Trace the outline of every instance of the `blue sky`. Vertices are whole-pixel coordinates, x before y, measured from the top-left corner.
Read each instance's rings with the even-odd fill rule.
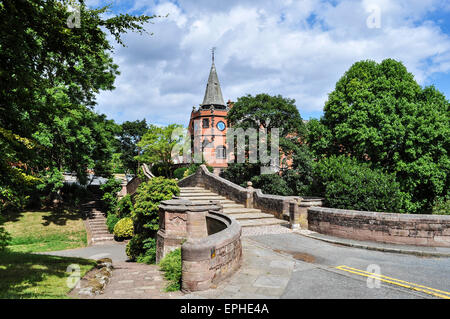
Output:
[[[279,94],[296,100],[296,104],[303,118],[320,117],[328,95],[334,88],[336,82],[355,61],[370,59],[379,62],[387,57],[402,61],[421,86],[434,85],[450,99],[450,5],[449,1],[425,0],[351,0],[331,1],[309,0],[232,0],[224,1],[202,0],[155,1],[147,0],[88,0],[87,4],[94,8],[112,2],[112,13],[148,14],[169,15],[165,18],[153,19],[153,23],[145,26],[153,35],[126,34],[124,38],[127,48],[116,46],[113,57],[121,72],[115,83],[116,89],[98,94],[97,111],[105,114],[119,122],[146,118],[147,122],[162,125],[173,123],[187,125],[192,107],[199,105],[202,101],[211,62],[210,47],[217,47],[215,62],[225,101],[234,100],[243,95],[260,93]]]

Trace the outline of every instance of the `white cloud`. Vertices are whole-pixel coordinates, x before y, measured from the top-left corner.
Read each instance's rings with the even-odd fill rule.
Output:
[[[354,62],[366,59],[381,60],[387,58],[401,60],[422,85],[434,72],[450,72],[450,39],[435,22],[425,20],[426,13],[437,10],[444,10],[445,3],[432,0],[344,0],[334,4],[323,1],[222,1],[215,3],[208,1],[188,1],[178,0],[177,4],[167,1],[155,3],[138,0],[130,10],[144,10],[147,14],[170,15],[166,18],[157,19],[147,28],[155,34],[151,37],[128,34],[124,36],[127,48],[117,48],[115,58],[122,74],[116,79],[116,91],[100,93],[98,110],[119,121],[139,119],[145,117],[151,123],[170,123],[175,122],[186,125],[193,105],[198,105],[202,101],[210,66],[210,47],[217,46],[216,65],[225,100],[233,100],[242,95],[266,92],[296,99],[297,106],[304,117],[320,113],[329,93],[333,90],[336,82]],[[367,28],[368,7],[378,5],[381,11],[381,28]]]

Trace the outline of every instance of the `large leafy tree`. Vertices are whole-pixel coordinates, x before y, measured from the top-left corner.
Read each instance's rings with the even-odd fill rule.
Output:
[[[271,128],[278,128],[280,136],[284,138],[289,137],[300,136],[305,133],[305,128],[302,119],[293,99],[285,98],[280,95],[274,96],[268,94],[262,93],[255,96],[248,95],[238,98],[234,105],[228,113],[227,118],[232,127],[239,127],[244,129],[251,128],[257,129],[261,127],[266,128],[270,134]]]
[[[232,127],[245,129],[252,128],[257,129],[262,128],[266,129],[269,144],[272,137],[271,133],[273,128],[279,128],[279,145],[281,152],[281,176],[270,176],[258,177],[262,163],[230,163],[227,169],[222,175],[229,180],[243,185],[248,181],[253,181],[255,185],[266,191],[284,195],[305,195],[309,190],[312,179],[312,157],[307,147],[303,142],[306,129],[302,119],[293,99],[285,98],[280,95],[272,96],[263,93],[255,96],[248,95],[239,98],[228,114],[227,118]]]
[[[164,172],[165,177],[171,177],[172,172],[170,168],[173,163],[172,153],[177,145],[180,145],[185,139],[183,128],[183,126],[178,124],[172,124],[162,127],[151,124],[139,143],[138,146],[142,151],[141,155],[136,156],[136,159],[145,163],[162,165],[160,166]]]
[[[312,121],[309,125],[309,137],[310,145],[317,155],[347,154],[363,162],[371,162],[375,168],[381,168],[395,175],[402,188],[409,196],[404,204],[407,211],[413,213],[424,213],[429,212],[435,199],[446,195],[449,189],[450,161],[448,152],[450,148],[450,124],[449,102],[444,95],[432,86],[423,88],[417,83],[402,63],[391,59],[387,59],[379,63],[372,61],[363,61],[355,63],[338,82],[325,105],[323,117],[318,121]]]
[[[2,175],[8,175],[12,164],[24,173],[45,176],[54,168],[74,170],[82,180],[87,167],[92,167],[103,173],[107,171],[106,166],[111,155],[113,136],[116,131],[115,124],[93,111],[96,94],[101,90],[112,90],[115,77],[120,73],[110,54],[114,47],[108,40],[108,32],[119,43],[123,45],[121,34],[128,31],[144,32],[143,25],[152,18],[148,16],[112,15],[107,7],[96,9],[88,9],[83,1],[49,0],[2,0],[0,4],[0,84],[0,129],[4,134],[0,134],[0,166]],[[21,189],[20,185],[9,182],[9,185],[0,185],[6,189]],[[79,22],[75,26],[68,22],[74,14]],[[68,4],[76,5],[77,9],[74,13],[68,10]]]
[[[131,121],[126,121],[121,124],[121,131],[119,135],[120,147],[121,152],[120,157],[125,169],[132,172],[132,173],[137,174],[138,162],[135,158],[139,153],[139,148],[137,144],[141,139],[148,127],[145,119],[141,120]]]

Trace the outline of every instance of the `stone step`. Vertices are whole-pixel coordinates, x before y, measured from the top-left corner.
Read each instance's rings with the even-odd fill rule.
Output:
[[[182,187],[181,186],[180,191],[208,191],[207,189],[199,187]]]
[[[255,219],[241,220],[237,222],[242,226],[240,227],[251,227],[264,226],[277,225],[286,224],[289,222],[280,219],[272,218],[265,218],[261,219]]]
[[[90,219],[89,221],[89,225],[106,225],[106,218],[97,218],[93,219]]]
[[[206,189],[202,190],[196,189],[198,190],[193,189],[189,190],[180,189],[180,194],[208,194],[215,193],[211,191]]]
[[[101,213],[90,213],[89,215],[93,217],[98,217],[103,218],[101,217],[106,217],[105,214]]]
[[[105,230],[108,231],[108,227],[105,226],[107,225],[90,225],[90,227],[92,230],[93,231],[101,231]]]
[[[242,213],[240,214],[234,214],[230,215],[231,217],[240,222],[241,220],[260,219],[270,218],[274,218],[273,215],[264,213]]]
[[[245,208],[245,206],[241,204],[238,204],[234,202],[232,203],[226,203],[222,204],[222,205],[224,209],[227,208]]]
[[[106,230],[102,231],[93,231],[92,236],[93,237],[100,237],[112,235],[114,234],[111,234]]]
[[[109,236],[107,237],[93,237],[92,239],[92,243],[106,242],[111,241],[113,242],[114,240],[114,236]]]
[[[200,197],[215,196],[219,196],[218,194],[214,193],[186,193],[180,192],[180,196],[183,197]]]
[[[180,196],[183,198],[187,199],[191,201],[196,201],[213,200],[225,200],[226,198],[222,196],[210,196],[206,197],[198,196]]]
[[[226,214],[234,214],[251,213],[261,213],[261,210],[252,208],[248,208],[242,207],[244,208],[224,208],[223,211]]]
[[[236,204],[234,201],[226,199],[222,200],[220,200],[218,201],[222,204]]]

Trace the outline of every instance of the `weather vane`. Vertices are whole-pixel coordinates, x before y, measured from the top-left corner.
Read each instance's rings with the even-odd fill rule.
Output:
[[[213,47],[211,48],[212,56],[212,61],[214,64],[214,55],[216,48],[217,47]]]

